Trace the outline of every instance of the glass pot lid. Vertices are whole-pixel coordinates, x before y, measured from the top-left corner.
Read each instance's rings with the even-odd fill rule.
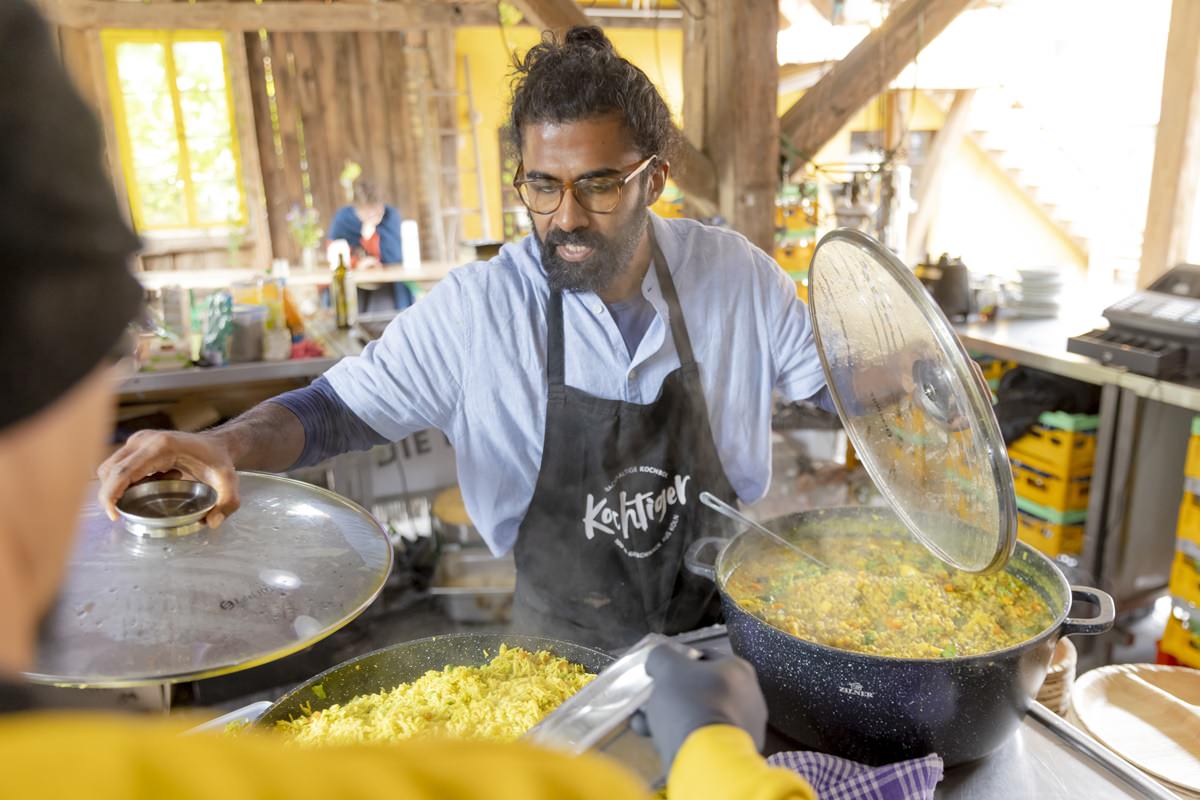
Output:
[[[809,305],[815,337],[830,391],[854,448],[882,495],[917,539],[950,565],[968,572],[989,572],[1004,566],[1015,547],[1017,524],[1015,495],[1006,449],[986,390],[944,315],[910,270],[879,242],[855,230],[838,230],[825,235],[816,247],[810,270]]]
[[[35,682],[78,686],[115,687],[174,682],[210,677],[260,665],[303,649],[337,630],[361,613],[379,593],[391,568],[392,548],[382,528],[364,509],[332,492],[310,484],[262,473],[239,473],[241,508],[214,531],[204,526],[194,532],[160,537],[133,534],[123,521],[111,522],[96,500],[99,484],[91,484],[62,591],[42,627],[35,667],[26,677]]]

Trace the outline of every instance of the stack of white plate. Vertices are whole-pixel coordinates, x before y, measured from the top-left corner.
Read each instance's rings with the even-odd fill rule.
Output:
[[[1063,286],[1063,278],[1060,270],[1052,268],[1031,268],[1018,270],[1020,279],[1016,295],[1010,305],[1023,317],[1055,317],[1059,311],[1059,301]]]
[[[1063,638],[1058,641],[1044,682],[1037,696],[1037,700],[1061,716],[1066,716],[1071,704],[1071,694],[1076,673],[1077,653],[1075,646],[1069,639]]]
[[[1090,671],[1079,678],[1072,693],[1072,706],[1069,720],[1136,767],[1157,779],[1183,798],[1200,798],[1200,670],[1144,664],[1107,666]]]

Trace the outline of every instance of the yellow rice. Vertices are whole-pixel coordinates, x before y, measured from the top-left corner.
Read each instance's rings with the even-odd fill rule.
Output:
[[[276,722],[275,729],[301,745],[344,744],[362,742],[391,742],[413,738],[454,738],[505,742],[516,740],[551,711],[595,677],[582,667],[544,651],[534,652],[502,645],[497,655],[487,665],[479,667],[448,666],[439,671],[431,670],[416,680],[379,693],[359,695],[343,705],[337,704],[300,718]]]

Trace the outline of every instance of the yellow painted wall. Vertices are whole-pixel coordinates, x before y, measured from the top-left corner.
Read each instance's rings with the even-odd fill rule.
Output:
[[[463,61],[469,65],[471,86],[476,111],[479,116],[478,133],[485,194],[494,238],[501,237],[499,130],[506,120],[510,95],[511,47],[523,55],[538,39],[539,33],[530,26],[508,27],[502,35],[500,27],[462,27],[456,29],[456,46],[458,57],[460,90],[464,87]],[[682,106],[682,34],[681,30],[629,29],[618,28],[606,32],[620,53],[641,68],[659,88],[678,122]],[[462,173],[462,203],[465,208],[478,208],[475,175],[468,172],[473,169],[474,154],[469,137],[460,137],[458,162]],[[463,238],[474,239],[482,235],[478,217],[470,215],[465,218]],[[460,105],[462,126],[469,125],[464,100]]]

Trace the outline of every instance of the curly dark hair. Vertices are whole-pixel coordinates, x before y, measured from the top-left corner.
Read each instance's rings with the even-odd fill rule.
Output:
[[[568,30],[562,42],[546,31],[541,42],[530,49],[522,59],[515,57],[512,78],[512,99],[506,133],[508,144],[519,156],[523,142],[523,127],[528,124],[573,122],[618,112],[624,117],[637,148],[644,157],[656,154],[668,160],[679,135],[661,94],[642,70],[618,55],[610,41],[598,26],[577,26]]]

